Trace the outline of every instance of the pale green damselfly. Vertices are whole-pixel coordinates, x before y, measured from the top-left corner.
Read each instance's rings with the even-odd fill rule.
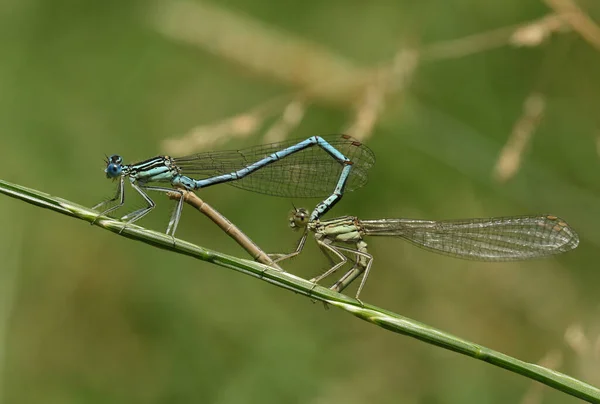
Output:
[[[318,246],[333,264],[327,271],[311,280],[316,283],[333,273],[349,261],[345,253],[355,257],[353,267],[330,288],[341,293],[353,280],[365,273],[356,293],[358,299],[368,277],[374,257],[367,250],[366,236],[386,236],[402,238],[422,248],[438,253],[464,259],[483,261],[513,261],[531,259],[562,253],[577,248],[579,241],[577,233],[561,218],[551,215],[540,215],[482,218],[436,221],[413,219],[391,219],[361,220],[353,216],[346,216],[328,220],[310,220],[310,214],[305,208],[292,210],[289,220],[292,228],[305,230],[295,251],[288,254],[272,254],[275,263],[298,255],[302,250],[309,232],[313,233]],[[337,264],[328,253],[333,254],[338,260]]]

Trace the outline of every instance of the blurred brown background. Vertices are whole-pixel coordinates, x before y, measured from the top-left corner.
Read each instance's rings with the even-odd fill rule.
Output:
[[[600,299],[597,294],[600,235],[600,116],[600,3],[591,0],[461,1],[341,1],[275,2],[263,0],[204,1],[143,1],[5,0],[0,3],[0,137],[2,141],[1,178],[91,206],[113,193],[114,185],[103,177],[103,154],[119,153],[130,163],[168,152],[177,155],[212,149],[237,148],[283,138],[346,132],[364,140],[378,156],[367,186],[346,196],[327,217],[350,214],[365,218],[408,217],[435,219],[550,213],[564,217],[581,235],[580,248],[558,258],[519,263],[481,264],[435,255],[393,238],[369,241],[376,262],[362,299],[527,361],[538,362],[600,386]],[[7,403],[368,403],[573,403],[577,400],[495,367],[394,334],[237,273],[121,238],[83,223],[3,197],[0,201],[0,398]],[[221,185],[199,193],[269,252],[292,249],[297,236],[287,228],[286,216],[292,204],[311,207],[318,201],[272,198]],[[243,257],[245,253],[206,219],[186,206],[177,236],[206,247]],[[311,242],[304,254],[285,268],[308,279],[328,266]],[[140,224],[164,231],[173,201],[155,194],[159,207]],[[128,191],[130,208],[143,203]]]

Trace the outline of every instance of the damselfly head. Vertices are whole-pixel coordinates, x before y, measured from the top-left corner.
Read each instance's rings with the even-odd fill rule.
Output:
[[[289,219],[289,223],[290,227],[297,230],[306,227],[308,223],[310,214],[307,209],[303,208],[295,208],[295,206],[290,215]]]
[[[123,161],[121,156],[117,155],[112,155],[108,157],[106,170],[105,168],[106,178],[111,178],[113,179],[118,177],[121,175],[123,167],[122,164]]]

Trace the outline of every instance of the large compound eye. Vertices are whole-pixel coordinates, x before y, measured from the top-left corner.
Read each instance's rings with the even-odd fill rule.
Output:
[[[107,179],[108,178],[115,178],[120,176],[122,172],[122,158],[117,155],[113,155],[109,157],[105,171]]]
[[[296,210],[295,211],[292,218],[293,226],[291,222],[292,227],[295,227],[302,228],[307,226],[309,219],[309,214],[307,210],[303,208],[300,208]]]

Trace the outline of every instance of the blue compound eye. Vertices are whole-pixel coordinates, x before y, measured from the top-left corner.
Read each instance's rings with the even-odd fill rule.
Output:
[[[115,178],[121,175],[122,169],[122,157],[118,155],[113,155],[108,158],[107,165],[105,171],[107,178]]]

